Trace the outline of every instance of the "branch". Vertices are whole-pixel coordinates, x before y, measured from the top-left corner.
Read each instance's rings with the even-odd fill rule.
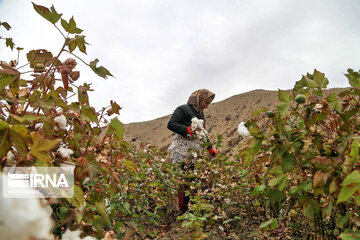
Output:
[[[73,53],[69,51],[64,49],[64,51],[69,53],[84,63],[85,65],[89,66],[91,65],[87,63],[79,57]]]
[[[54,24],[55,28],[59,31],[66,41],[66,37],[65,36],[57,26],[58,25]]]

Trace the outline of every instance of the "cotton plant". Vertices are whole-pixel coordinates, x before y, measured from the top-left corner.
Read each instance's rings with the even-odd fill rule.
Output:
[[[4,198],[2,194],[0,196],[0,239],[14,239],[18,240],[39,239],[49,239],[51,231],[53,227],[53,223],[49,212],[42,206],[37,198],[28,198],[24,199],[20,198]],[[0,173],[0,189],[3,193],[3,181],[5,181],[6,176]]]
[[[250,133],[245,125],[245,122],[240,122],[238,126],[237,132],[238,130],[239,135],[245,137],[250,135]]]
[[[198,139],[203,140],[201,139],[206,139],[207,137],[208,132],[204,129],[204,121],[203,119],[199,119],[195,117],[191,119],[191,130],[195,132],[195,133],[198,138]]]

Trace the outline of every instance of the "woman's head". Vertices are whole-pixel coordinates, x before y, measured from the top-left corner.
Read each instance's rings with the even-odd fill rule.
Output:
[[[202,111],[206,108],[208,107],[208,106],[213,100],[215,96],[215,94],[210,91],[206,89],[201,89],[192,93],[190,97],[189,98],[187,103],[195,106],[198,110]]]

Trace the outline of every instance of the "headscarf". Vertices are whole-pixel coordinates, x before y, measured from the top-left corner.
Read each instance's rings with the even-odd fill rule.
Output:
[[[187,102],[189,104],[193,105],[197,111],[198,111],[203,115],[202,111],[200,109],[200,103],[203,99],[204,100],[208,99],[212,101],[214,99],[215,95],[214,93],[206,89],[201,89],[192,93],[189,98]]]

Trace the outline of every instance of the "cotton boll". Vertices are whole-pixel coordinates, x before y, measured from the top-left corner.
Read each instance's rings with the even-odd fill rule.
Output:
[[[81,240],[97,240],[97,239],[91,236],[86,236],[86,237]]]
[[[66,126],[67,122],[66,117],[64,115],[60,115],[54,118],[54,122],[56,123],[60,130],[66,130]]]
[[[43,128],[43,123],[36,123],[34,127],[34,128],[36,131]]]
[[[81,232],[80,230],[72,231],[71,232],[68,228],[62,236],[62,240],[81,240],[80,236]]]
[[[239,134],[240,135],[244,137],[249,136],[250,134],[247,128],[246,127],[244,122],[240,122],[238,126],[238,129],[237,130]]]
[[[65,159],[67,158],[74,153],[73,150],[63,147],[60,147],[58,150],[59,153],[61,157]]]
[[[198,119],[195,117],[191,120],[192,122],[191,127],[192,131],[195,131],[196,136],[201,140],[207,138],[207,136],[208,132],[204,129],[204,121],[202,119]]]
[[[195,117],[191,120],[192,122],[191,127],[193,131],[199,130],[203,129],[203,125],[204,121],[201,119],[199,119]]]
[[[3,198],[2,193],[0,196],[0,239],[7,239],[26,240],[32,238],[45,239],[49,239],[49,236],[52,229],[52,222],[51,218],[49,214],[40,204],[39,200],[35,198],[28,198],[24,199],[18,198]],[[3,181],[7,177],[0,172],[0,189],[3,193]]]

